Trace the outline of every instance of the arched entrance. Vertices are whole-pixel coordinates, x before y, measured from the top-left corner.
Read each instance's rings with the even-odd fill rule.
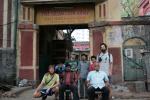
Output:
[[[123,58],[124,64],[123,62],[124,68],[124,80],[127,81],[137,81],[146,79],[146,75],[145,64],[142,59],[141,54],[141,49],[145,48],[146,44],[146,43],[142,38],[134,37],[132,38],[130,38],[126,40],[123,44]]]
[[[39,24],[39,78],[41,79],[43,75],[47,70],[48,65],[51,64],[56,64],[59,62],[65,62],[66,54],[70,52],[73,50],[71,48],[72,44],[68,44],[69,42],[71,43],[70,37],[69,37],[74,30],[77,29],[81,29],[88,28],[88,23],[93,21],[94,19],[94,5],[87,4],[75,5],[69,5],[65,4],[67,5],[50,5],[36,5],[35,8],[36,13],[35,18],[36,21],[35,22],[38,26]],[[64,37],[64,39],[60,40],[58,39],[56,35],[58,31],[61,31],[65,29],[65,30],[69,30],[68,33],[68,38]],[[66,34],[61,33],[64,35]],[[68,51],[70,51],[69,52],[65,52]],[[69,48],[67,47],[70,46]]]
[[[88,29],[88,25],[89,23],[94,21],[95,19],[95,4],[93,3],[85,3],[77,4],[79,3],[75,4],[40,4],[26,5],[33,8],[34,12],[33,17],[34,15],[34,19],[33,23],[21,23],[19,26],[19,41],[21,48],[19,48],[19,62],[18,75],[19,77],[28,79],[35,80],[41,79],[43,75],[47,70],[48,65],[57,63],[56,59],[58,59],[63,62],[64,62],[65,57],[68,53],[67,47],[70,42],[65,39],[63,39],[59,40],[58,37],[57,33],[62,32],[63,29],[68,30],[68,33],[74,32],[73,31],[73,30],[78,29]],[[71,34],[68,34],[65,36],[69,35]],[[60,33],[59,36],[61,35]]]

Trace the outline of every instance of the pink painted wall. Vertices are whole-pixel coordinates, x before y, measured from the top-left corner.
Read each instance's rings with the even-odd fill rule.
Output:
[[[141,16],[145,16],[149,11],[149,16],[150,14],[150,0],[141,0],[140,4],[139,8],[140,6],[139,15]]]

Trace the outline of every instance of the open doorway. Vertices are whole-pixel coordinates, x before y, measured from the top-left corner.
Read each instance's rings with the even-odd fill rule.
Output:
[[[90,53],[90,49],[89,45],[90,47],[89,36],[89,30],[87,29],[77,29],[75,30],[74,30],[71,36],[72,36],[73,40],[73,54],[74,52],[77,56],[77,59],[80,60],[81,60],[81,55],[84,54],[87,56],[87,60],[89,60]]]
[[[64,63],[69,57],[71,53],[72,52],[76,53],[78,58],[76,59],[79,59],[81,55],[81,53],[83,50],[88,57],[89,53],[89,43],[88,39],[89,35],[88,30],[85,31],[85,29],[79,30],[75,30],[75,28],[69,28],[69,29],[66,27],[52,26],[44,25],[46,26],[40,26],[39,33],[39,68],[39,79],[41,80],[45,72],[46,74],[47,70],[47,69],[50,64],[54,64],[55,66],[58,62],[62,62]],[[80,43],[79,48],[80,46],[81,50],[77,50],[73,47],[75,47],[74,43],[76,42]],[[87,47],[83,49],[83,47]],[[82,39],[85,38],[87,39]]]

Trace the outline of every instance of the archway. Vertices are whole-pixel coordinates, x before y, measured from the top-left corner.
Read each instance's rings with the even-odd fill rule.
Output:
[[[146,78],[146,74],[145,65],[141,57],[141,49],[145,48],[146,44],[146,41],[145,43],[144,39],[137,37],[132,37],[134,38],[130,38],[125,41],[124,40],[123,47],[123,56],[124,64],[123,62],[124,68],[124,80],[127,81],[135,81],[144,80]]]

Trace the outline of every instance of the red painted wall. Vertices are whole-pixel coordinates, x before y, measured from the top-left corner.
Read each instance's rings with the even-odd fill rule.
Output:
[[[122,71],[121,58],[121,48],[109,48],[109,52],[113,55],[113,74],[112,72],[113,76],[113,82],[115,83],[122,82]]]
[[[34,76],[33,69],[20,69],[19,72],[19,77],[22,79],[26,79],[31,80],[35,79],[33,78]]]
[[[100,52],[100,45],[103,41],[103,39],[102,32],[100,31],[95,31],[97,30],[93,31],[93,55],[97,56],[96,55]]]
[[[9,23],[13,23],[11,21],[11,17],[12,13],[11,15],[12,11],[11,12],[12,8],[12,0],[8,0],[8,6],[9,4],[8,9],[8,16],[7,17],[8,21],[7,32],[8,32],[7,35],[7,47],[11,47],[11,24]]]
[[[33,65],[32,61],[33,63],[33,32],[31,31],[21,31],[21,66],[31,66]]]
[[[0,0],[0,47],[2,47],[3,41],[3,6],[4,2],[3,1],[5,0]]]

